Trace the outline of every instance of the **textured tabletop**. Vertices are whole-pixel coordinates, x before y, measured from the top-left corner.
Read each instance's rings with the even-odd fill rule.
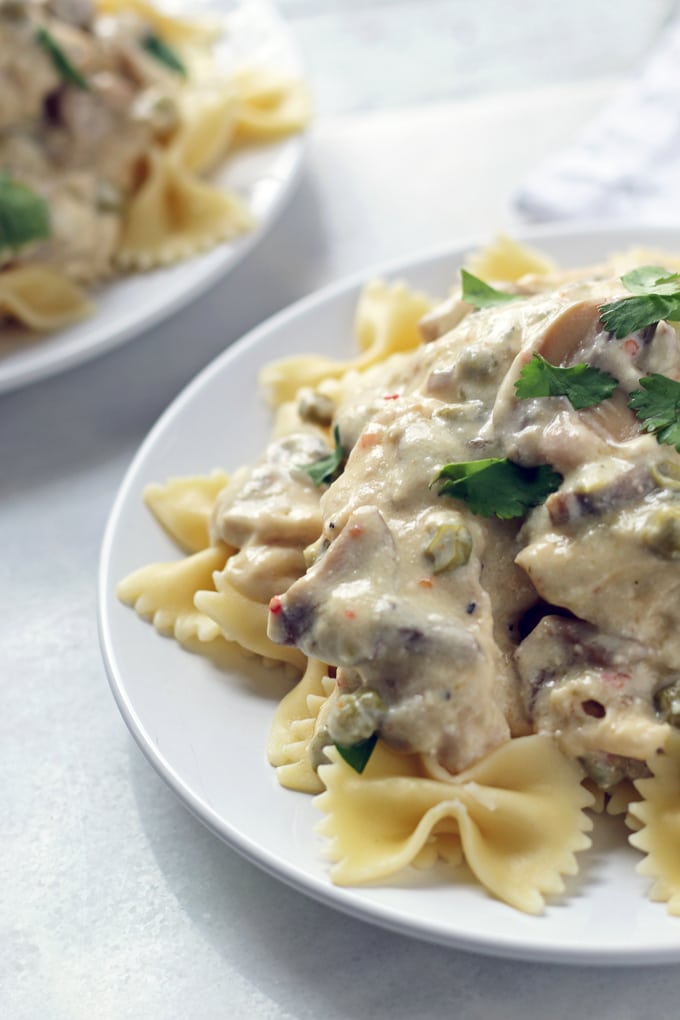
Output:
[[[281,4],[304,53],[318,109],[298,190],[271,232],[232,274],[167,323],[83,367],[0,398],[0,674],[3,700],[0,716],[0,1016],[9,1020],[181,1020],[229,1018],[469,1018],[475,1020],[594,1017],[627,1020],[651,1013],[659,1020],[678,1014],[675,968],[581,969],[497,960],[417,942],[347,917],[306,898],[254,868],[196,822],[152,770],[128,734],[108,689],[96,632],[96,572],[103,529],[119,483],[136,448],[162,410],[195,373],[242,333],[291,301],[344,274],[471,235],[486,238],[517,223],[511,199],[535,164],[573,138],[645,56],[673,5],[577,0],[559,6],[535,0],[417,0],[284,0]]]

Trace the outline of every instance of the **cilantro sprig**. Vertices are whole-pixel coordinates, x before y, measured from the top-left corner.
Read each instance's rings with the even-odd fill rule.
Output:
[[[639,380],[641,388],[630,395],[629,405],[643,425],[644,431],[655,434],[659,443],[673,446],[680,453],[680,383],[661,374],[654,373]]]
[[[186,77],[187,72],[186,67],[175,50],[166,42],[161,37],[154,33],[148,33],[142,41],[143,48],[153,57],[158,61],[176,73]]]
[[[479,309],[500,306],[522,298],[523,295],[501,291],[489,285],[465,269],[461,269],[462,295],[462,300]]]
[[[640,267],[621,276],[622,283],[634,296],[617,300],[600,307],[600,318],[606,329],[619,339],[664,319],[674,321],[680,320],[680,273],[670,271],[663,267],[651,265]]]
[[[562,481],[562,475],[552,469],[551,465],[540,465],[533,467],[524,467],[506,458],[491,458],[470,462],[451,463],[443,466],[432,483],[439,483],[439,495],[446,495],[465,501],[474,514],[486,517],[495,516],[502,519],[509,519],[522,516],[531,508],[544,502],[550,494],[558,489]]]
[[[301,466],[317,487],[325,484],[329,484],[337,478],[340,473],[346,454],[340,440],[339,428],[336,424],[333,431],[335,449],[327,455],[307,465]]]
[[[372,754],[378,739],[377,733],[374,733],[368,738],[356,744],[350,745],[335,743],[336,748],[341,756],[357,773],[361,774],[364,770]]]
[[[53,66],[64,82],[85,91],[89,91],[90,87],[86,79],[74,65],[49,30],[42,26],[37,29],[34,37],[36,42],[45,52],[52,62]]]
[[[515,385],[516,395],[521,399],[540,397],[565,396],[575,409],[579,410],[593,406],[610,397],[618,385],[618,381],[610,374],[587,364],[581,363],[566,368],[552,365],[536,352],[532,358],[523,368]]]
[[[630,271],[621,277],[622,282],[632,294],[641,295],[651,294],[668,295],[674,295],[680,292],[680,272],[671,272],[663,267],[651,265],[646,265]]]
[[[49,208],[46,200],[26,186],[12,179],[7,173],[0,171],[0,252],[7,249],[17,249],[30,242],[45,239],[50,236],[50,227]]]

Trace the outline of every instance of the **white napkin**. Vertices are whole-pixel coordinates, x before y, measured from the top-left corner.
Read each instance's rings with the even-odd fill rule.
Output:
[[[528,178],[516,198],[516,206],[522,216],[532,221],[574,218],[605,219],[632,219],[667,222],[680,219],[680,21],[679,17],[664,29],[662,38],[653,51],[641,75],[622,89],[617,98],[590,123],[575,144],[559,152],[538,167]]]

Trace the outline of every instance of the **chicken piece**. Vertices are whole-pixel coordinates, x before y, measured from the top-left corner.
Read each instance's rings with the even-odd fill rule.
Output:
[[[213,542],[222,541],[240,550],[226,562],[225,575],[233,585],[247,597],[265,603],[292,584],[305,570],[304,549],[318,538],[323,526],[319,505],[320,490],[302,468],[329,454],[329,448],[319,433],[310,429],[289,435],[270,444],[261,460],[254,467],[237,470],[219,496],[212,516],[211,533]]]
[[[115,186],[123,193],[129,192],[137,181],[142,160],[151,143],[152,132],[150,123],[132,117],[132,105],[135,95],[134,90],[118,79],[114,88],[109,74],[102,73],[92,78],[92,86],[88,91],[68,89],[59,94],[55,106],[57,122],[46,138],[48,152],[55,166],[62,169],[87,171]]]
[[[343,531],[311,569],[271,606],[269,634],[276,642],[300,646],[306,653],[336,665],[353,668],[361,677],[362,687],[357,697],[370,692],[374,708],[373,721],[383,738],[397,749],[433,755],[450,771],[457,772],[509,738],[510,730],[495,695],[496,648],[487,634],[484,642],[466,620],[466,607],[447,605],[437,611],[430,603],[419,604],[405,596],[399,578],[401,565],[397,545],[378,509],[365,505],[352,513]],[[326,723],[332,740],[347,739],[347,729],[343,722],[343,698],[339,698]]]
[[[44,103],[48,95],[58,87],[60,79],[47,54],[34,43],[35,28],[29,17],[29,5],[15,0],[13,3],[0,3],[0,131],[17,126],[41,116]]]
[[[454,294],[445,301],[437,305],[420,320],[419,329],[423,342],[429,343],[440,338],[453,329],[473,310],[473,306],[466,302],[462,301],[459,294]]]
[[[528,712],[535,731],[555,736],[565,753],[581,759],[589,775],[605,788],[625,778],[637,778],[641,773],[641,764],[653,757],[666,739],[669,726],[658,717],[654,702],[655,691],[671,682],[672,674],[655,662],[653,651],[637,642],[604,633],[582,621],[547,615],[517,649],[516,659]]]
[[[617,634],[656,649],[656,654],[670,669],[680,661],[680,632],[676,624],[680,607],[680,578],[675,557],[680,551],[680,527],[673,526],[680,513],[675,491],[658,485],[650,490],[649,477],[661,477],[658,466],[666,456],[680,470],[679,456],[663,451],[652,437],[642,436],[631,445],[628,458],[618,460],[618,479],[610,472],[617,462],[609,462],[605,486],[597,485],[597,464],[586,464],[580,473],[575,473],[567,491],[560,491],[532,514],[523,532],[527,542],[515,560],[528,574],[538,593],[550,604],[565,608],[607,633]]]
[[[32,245],[14,259],[19,264],[37,263],[56,267],[74,280],[87,282],[106,277],[111,271],[120,229],[120,219],[116,212],[101,205],[99,183],[88,173],[74,173],[68,175],[29,183],[48,200],[50,208],[50,237],[43,242]]]
[[[585,471],[580,472],[580,480],[578,484],[565,485],[547,498],[545,505],[553,525],[560,526],[571,524],[586,516],[602,516],[610,512],[638,502],[649,493],[658,488],[657,482],[647,464],[633,464],[613,458],[607,461],[590,463]]]
[[[553,365],[570,364],[576,351],[587,346],[589,342],[601,329],[599,322],[600,314],[598,301],[591,300],[577,300],[568,306],[554,318],[542,335],[540,342],[535,348],[536,352]]]
[[[57,18],[69,25],[79,28],[91,28],[95,15],[95,6],[92,0],[50,0],[49,8]]]

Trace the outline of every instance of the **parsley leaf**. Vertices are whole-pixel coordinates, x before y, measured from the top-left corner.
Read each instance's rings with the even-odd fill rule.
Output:
[[[565,368],[555,366],[546,361],[541,355],[536,353],[523,368],[515,385],[516,394],[521,400],[536,397],[565,396],[576,410],[593,406],[610,397],[618,385],[618,381],[608,373],[584,363]]]
[[[148,33],[142,42],[143,48],[158,61],[164,64],[176,73],[186,76],[187,72],[186,67],[174,49],[170,46],[159,36],[153,33]]]
[[[672,295],[680,292],[680,273],[674,273],[662,267],[648,265],[632,270],[621,277],[622,282],[631,293],[638,295],[651,294]]]
[[[635,297],[621,299],[604,305],[600,307],[600,317],[606,329],[614,334],[617,339],[621,339],[636,331],[665,319],[676,321],[680,319],[680,273],[674,273],[662,267],[650,265],[640,267],[625,274],[621,277],[622,282]]]
[[[606,329],[613,334],[617,339],[621,339],[636,331],[665,319],[673,321],[680,320],[680,293],[673,295],[647,294],[624,299],[600,306],[600,317]]]
[[[77,69],[49,31],[43,27],[39,27],[34,36],[36,42],[47,54],[57,72],[66,83],[71,84],[85,91],[89,91],[90,87],[86,79]]]
[[[505,458],[491,458],[477,461],[446,464],[435,478],[433,483],[440,482],[439,495],[446,495],[466,501],[473,513],[484,517],[495,516],[506,519],[522,516],[532,507],[544,502],[548,495],[558,489],[563,477],[548,465],[526,468]]]
[[[340,442],[339,428],[336,424],[333,432],[335,445],[333,452],[307,465],[301,466],[317,487],[325,484],[329,484],[339,476],[341,467],[345,458],[345,452]]]
[[[336,743],[335,746],[341,756],[357,773],[361,774],[364,770],[370,758],[378,739],[377,733],[374,733],[368,738],[354,745],[345,745]]]
[[[654,373],[640,379],[641,389],[630,394],[629,405],[643,425],[644,430],[655,434],[659,443],[675,446],[676,450],[680,453],[680,383],[660,374]]]
[[[502,305],[523,297],[523,295],[499,291],[464,269],[461,269],[462,293],[462,300],[480,309]]]
[[[4,249],[16,249],[29,242],[44,239],[50,236],[49,208],[46,200],[24,185],[11,179],[6,173],[0,171],[0,252]]]

